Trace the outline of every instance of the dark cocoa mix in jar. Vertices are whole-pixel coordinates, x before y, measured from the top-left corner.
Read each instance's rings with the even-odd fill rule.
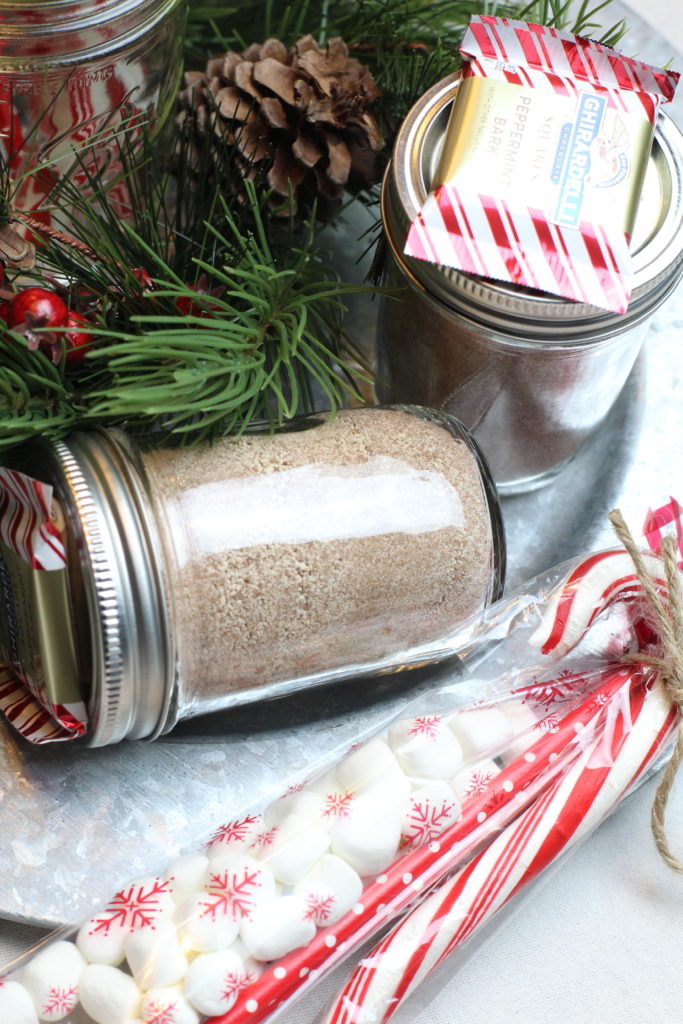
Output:
[[[211,448],[160,450],[144,457],[145,471],[163,509],[167,555],[173,574],[172,588],[180,658],[189,696],[201,704],[221,701],[222,694],[377,660],[448,634],[459,623],[483,608],[490,596],[494,547],[489,507],[475,456],[466,442],[451,435],[447,423],[393,408],[347,411],[307,429],[224,440]]]
[[[377,339],[380,401],[413,402],[447,411],[462,421],[481,445],[499,489],[505,494],[525,491],[549,482],[605,419],[625,383],[640,350],[650,318],[677,285],[683,272],[683,136],[663,111],[659,114],[631,241],[633,286],[627,313],[614,312],[405,255],[404,247],[410,227],[430,192],[460,78],[454,74],[433,87],[416,103],[401,127],[383,185],[382,214],[388,247],[385,280],[394,297],[382,299]]]

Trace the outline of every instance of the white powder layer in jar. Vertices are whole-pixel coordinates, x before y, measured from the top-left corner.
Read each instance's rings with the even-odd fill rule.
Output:
[[[489,510],[476,461],[468,445],[439,423],[400,409],[370,409],[343,412],[308,429],[224,440],[212,447],[155,451],[143,459],[165,523],[175,641],[186,700],[194,711],[219,705],[221,694],[321,673],[347,665],[373,662],[443,636],[483,607],[490,595],[493,553]]]

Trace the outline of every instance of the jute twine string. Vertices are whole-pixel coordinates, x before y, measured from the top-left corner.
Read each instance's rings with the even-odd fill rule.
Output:
[[[679,710],[683,719],[683,595],[677,561],[677,547],[672,537],[665,537],[661,550],[668,591],[668,608],[663,602],[652,577],[619,510],[613,510],[608,517],[618,538],[631,558],[637,576],[653,612],[665,657],[634,654],[631,659],[651,666],[657,670],[669,697]],[[651,811],[651,829],[659,855],[674,870],[683,874],[683,863],[671,852],[665,832],[665,812],[673,784],[683,758],[683,724],[679,729],[675,747],[656,792]]]

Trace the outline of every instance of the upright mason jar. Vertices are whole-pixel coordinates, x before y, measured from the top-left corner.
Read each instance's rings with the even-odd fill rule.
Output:
[[[514,494],[549,483],[605,418],[621,390],[640,350],[650,317],[675,288],[683,272],[683,137],[668,117],[660,113],[632,239],[634,286],[628,312],[621,315],[404,256],[403,250],[409,226],[429,194],[459,79],[456,74],[435,85],[412,108],[399,132],[382,188],[382,216],[388,247],[385,281],[397,297],[382,299],[378,331],[378,391],[381,401],[420,403],[454,414],[471,430],[483,449],[500,492]]]
[[[78,185],[87,183],[87,170],[101,169],[111,179],[117,171],[116,131],[123,120],[134,142],[135,133],[157,131],[173,107],[181,71],[183,38],[187,0],[0,0],[0,151],[9,164],[18,187],[12,201],[16,208],[29,212],[45,206],[45,196],[58,174]],[[43,164],[44,170],[21,181],[24,171]],[[40,218],[49,222],[49,214],[41,209]],[[74,154],[80,150],[81,163]]]
[[[442,659],[465,634],[464,625],[501,593],[504,570],[504,544],[497,497],[487,469],[467,431],[450,416],[419,408],[364,408],[304,418],[273,434],[255,432],[210,446],[143,451],[119,431],[80,432],[61,442],[31,444],[14,459],[14,468],[53,486],[65,522],[74,634],[84,698],[88,706],[91,744],[100,746],[126,738],[152,738],[187,717],[344,678],[389,671]],[[29,672],[35,652],[19,670]],[[44,651],[38,660],[44,663],[55,653]]]

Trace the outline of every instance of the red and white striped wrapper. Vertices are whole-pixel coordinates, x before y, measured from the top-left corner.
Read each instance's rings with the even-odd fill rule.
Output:
[[[640,780],[670,744],[678,727],[678,713],[650,669],[623,669],[625,700],[616,700],[616,715],[607,716],[606,724],[572,767],[464,868],[440,886],[407,915],[363,960],[338,994],[324,1024],[379,1024],[388,1020],[442,960],[457,949],[546,868],[599,825],[626,793]]]
[[[627,309],[632,285],[632,267],[628,233],[612,211],[607,193],[632,175],[631,160],[610,135],[602,139],[599,118],[594,132],[592,157],[582,165],[579,206],[566,218],[554,204],[565,188],[572,190],[578,179],[568,158],[580,130],[582,105],[589,96],[603,110],[613,111],[626,136],[629,117],[649,125],[651,141],[658,108],[672,99],[679,75],[620,55],[608,46],[552,28],[486,15],[472,18],[460,49],[465,62],[463,78],[489,79],[537,95],[546,94],[565,110],[570,107],[575,124],[563,138],[558,114],[554,177],[553,205],[541,205],[552,177],[549,169],[536,181],[531,173],[516,178],[514,183],[488,182],[485,191],[476,191],[471,178],[461,181],[459,175],[438,184],[412,222],[404,249],[407,255],[474,274],[535,289],[622,314]],[[620,173],[596,182],[596,196],[586,213],[585,197],[591,194],[598,164],[598,148],[620,162]],[[633,178],[638,191],[643,182]]]
[[[53,487],[13,470],[0,467],[0,541],[36,572],[64,571],[67,564],[66,550],[60,532],[51,517]],[[34,744],[73,739],[83,735],[86,729],[87,713],[84,702],[57,704],[50,701],[42,688],[21,665],[13,661],[11,651],[4,651],[5,664],[0,665],[0,709],[9,723],[26,739]]]

